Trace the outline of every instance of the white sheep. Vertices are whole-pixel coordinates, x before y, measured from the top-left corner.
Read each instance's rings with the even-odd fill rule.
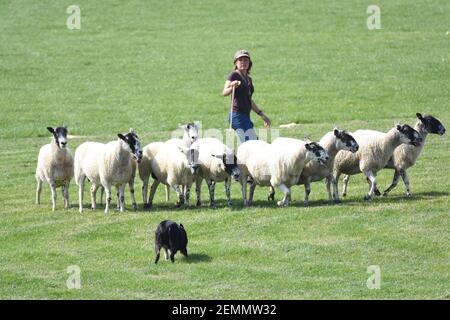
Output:
[[[143,148],[143,156],[141,161],[138,165],[139,176],[143,183],[142,191],[143,199],[143,204],[144,208],[148,208],[148,203],[147,199],[149,178],[152,174],[151,165],[151,161],[159,151],[164,142],[154,142],[147,145]],[[166,195],[166,199],[168,200],[168,195]]]
[[[225,186],[227,202],[228,206],[231,206],[230,194],[231,178],[238,182],[239,176],[239,170],[236,157],[233,151],[219,140],[214,138],[203,138],[197,140],[192,144],[192,148],[198,150],[198,158],[199,170],[195,178],[196,185],[197,207],[201,207],[200,193],[201,195],[201,184],[204,178],[208,186],[210,198],[210,207],[215,208],[215,202],[214,195],[216,182],[220,182],[225,181]]]
[[[106,199],[105,213],[109,212],[111,200],[111,188],[114,184],[118,190],[118,196],[120,203],[119,208],[122,213],[124,210],[124,188],[125,184],[130,182],[133,173],[132,154],[139,163],[142,156],[142,151],[139,138],[131,128],[130,132],[124,135],[119,133],[118,140],[105,144],[94,142],[85,142],[78,147],[75,153],[75,178],[76,182],[79,187],[79,211],[83,212],[83,195],[85,178],[88,178],[93,186],[91,187],[91,198],[92,207],[95,208],[95,195],[92,191],[97,189],[101,185],[105,188],[107,201]],[[134,194],[132,191],[133,203],[135,203]]]
[[[387,196],[390,191],[397,186],[400,175],[406,187],[406,195],[411,197],[409,179],[406,173],[406,170],[415,164],[424,146],[426,137],[429,133],[434,134],[442,135],[446,132],[445,128],[441,122],[433,116],[429,115],[422,116],[422,114],[416,113],[417,119],[414,129],[422,136],[423,142],[418,146],[403,144],[395,149],[385,168],[393,169],[395,170],[392,184],[383,192],[383,196]],[[348,175],[344,177],[345,183],[344,187],[346,191],[349,179]],[[376,187],[375,192],[378,196],[381,194]],[[384,133],[379,132],[380,135]]]
[[[56,192],[56,188],[61,186],[64,200],[64,208],[69,208],[69,189],[70,181],[73,176],[73,168],[74,162],[73,157],[70,151],[67,147],[67,127],[56,127],[58,128],[47,127],[47,129],[53,136],[51,143],[41,147],[39,153],[35,177],[37,182],[36,197],[36,204],[40,204],[40,197],[42,189],[42,184],[45,180],[50,186],[52,195],[52,210],[56,211],[56,200],[57,196]]]
[[[179,125],[179,129],[183,130],[183,139],[175,138],[169,139],[164,143],[174,144],[179,146],[183,146],[189,148],[193,142],[197,141],[199,134],[200,129],[198,120],[190,123],[182,125]],[[167,184],[165,187],[166,203],[170,198],[170,188]],[[181,186],[183,195],[186,191],[185,186]]]
[[[300,140],[289,138],[278,138],[271,144],[258,140],[248,141],[240,145],[237,152],[238,163],[240,170],[240,181],[242,185],[242,194],[245,206],[252,203],[254,191],[256,185],[269,186],[280,189],[284,194],[284,198],[278,202],[278,206],[287,206],[289,203],[290,187],[298,182],[301,172],[306,163],[313,159],[323,163],[328,160],[328,156],[325,150],[315,142],[307,143]],[[252,177],[252,181],[248,202],[246,196],[246,185],[248,176]]]
[[[198,157],[198,151],[189,146],[189,148],[172,143],[165,143],[160,148],[157,154],[151,160],[151,171],[154,178],[155,179],[151,187],[148,204],[148,208],[152,206],[154,195],[159,184],[162,183],[173,188],[176,192],[178,197],[177,207],[181,206],[184,202],[188,208],[189,206],[190,188],[194,180],[194,175],[196,174],[198,167],[196,160]],[[181,191],[180,186],[185,186],[184,192]]]
[[[365,195],[364,199],[369,201],[373,197],[376,187],[376,176],[377,172],[384,168],[388,162],[396,148],[403,143],[417,145],[421,144],[422,138],[418,132],[406,124],[402,126],[397,125],[386,133],[382,134],[376,131],[368,130],[358,130],[352,133],[359,146],[359,150],[355,153],[343,150],[339,151],[335,158],[334,167],[336,174],[336,180],[339,181],[340,174],[352,175],[360,173],[364,173],[370,186],[369,192]],[[346,181],[344,183],[343,197],[346,193]]]
[[[334,130],[325,134],[319,142],[319,145],[323,147],[329,156],[328,161],[323,165],[316,161],[309,161],[304,167],[297,184],[300,185],[305,185],[305,198],[304,202],[307,206],[309,202],[309,195],[311,190],[310,185],[311,182],[320,181],[326,177],[326,186],[329,198],[328,203],[332,204],[333,200],[330,188],[330,184],[333,184],[333,195],[336,203],[339,203],[336,180],[333,174],[333,169],[334,159],[338,151],[343,150],[348,150],[355,153],[358,149],[358,145],[355,139],[350,134],[345,131],[335,128]],[[273,200],[274,194],[272,186],[269,195],[269,199]]]

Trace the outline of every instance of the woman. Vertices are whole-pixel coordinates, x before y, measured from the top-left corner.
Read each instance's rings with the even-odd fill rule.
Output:
[[[233,87],[235,88],[234,97],[232,104],[232,112],[229,116],[229,121],[232,120],[232,127],[238,135],[241,141],[241,143],[248,140],[256,140],[257,138],[256,133],[253,127],[253,123],[250,119],[250,113],[252,110],[262,118],[266,128],[270,127],[271,121],[257,105],[253,100],[252,96],[254,89],[251,77],[249,75],[252,65],[249,53],[245,50],[238,50],[234,56],[234,69],[229,75],[225,83],[222,95],[227,96],[232,93]]]

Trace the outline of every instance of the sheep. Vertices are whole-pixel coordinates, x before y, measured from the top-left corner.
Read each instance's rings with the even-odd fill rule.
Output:
[[[142,151],[139,138],[131,128],[130,132],[124,135],[119,133],[118,140],[105,144],[94,142],[86,142],[81,144],[77,149],[75,153],[75,168],[74,172],[76,182],[79,187],[79,208],[80,214],[83,210],[83,194],[85,177],[89,179],[92,185],[91,190],[91,200],[92,208],[95,208],[95,194],[92,190],[96,190],[100,185],[104,187],[106,192],[106,200],[105,213],[109,213],[111,198],[111,186],[115,185],[118,190],[119,204],[119,211],[124,212],[124,184],[129,183],[133,174],[132,154],[136,159],[139,164],[142,157]],[[134,190],[131,190],[133,198],[133,203],[135,203],[134,194]]]
[[[56,211],[56,200],[57,196],[56,192],[56,188],[60,186],[62,187],[64,202],[64,208],[69,209],[69,189],[70,181],[73,177],[73,170],[74,162],[72,154],[67,147],[67,127],[56,127],[58,128],[47,127],[47,129],[53,136],[51,143],[45,145],[40,148],[35,176],[37,182],[36,195],[36,204],[40,204],[40,197],[42,189],[42,184],[45,180],[50,185],[52,196],[52,210]]]
[[[309,204],[310,185],[311,181],[319,181],[326,178],[326,186],[328,194],[328,202],[331,206],[333,202],[332,195],[330,189],[330,184],[333,184],[333,194],[335,203],[339,203],[336,181],[333,175],[333,167],[334,159],[338,151],[343,150],[348,150],[353,153],[358,150],[358,145],[355,139],[350,134],[345,131],[335,128],[334,130],[325,134],[318,143],[325,149],[329,156],[328,161],[323,165],[321,165],[317,162],[308,162],[303,169],[299,178],[298,185],[305,185],[305,198],[304,202],[306,206]],[[273,200],[274,196],[274,191],[271,186],[271,191],[269,194],[269,200]]]
[[[240,179],[242,186],[242,193],[244,205],[250,205],[253,200],[253,196],[256,185],[270,186],[279,188],[284,194],[284,198],[278,202],[278,206],[287,206],[289,203],[290,187],[298,182],[301,172],[306,163],[313,159],[323,163],[328,160],[328,155],[324,149],[315,142],[307,143],[300,140],[289,138],[278,138],[271,144],[258,140],[254,140],[248,141],[240,145],[237,152],[238,163],[241,174]],[[246,183],[249,176],[253,179],[250,189],[249,199],[247,202],[246,193]]]
[[[169,139],[164,143],[171,143],[188,148],[192,145],[191,144],[197,140],[199,135],[199,121],[195,121],[184,125],[179,125],[179,129],[183,130],[183,139],[175,138]],[[170,187],[165,185],[166,203],[170,198]],[[182,187],[182,192],[185,193],[184,185]],[[149,169],[146,170],[150,175]],[[146,187],[148,190],[148,181]],[[154,151],[151,153],[154,155]],[[146,200],[143,201],[146,203]],[[145,205],[148,206],[148,204]]]
[[[132,200],[132,206],[135,211],[137,210],[137,204],[135,199],[134,190],[134,186],[136,173],[136,169],[138,165],[135,158],[134,157],[131,163],[132,167],[132,173],[130,179],[128,183]],[[99,187],[98,185],[91,184],[91,194],[93,194],[93,198],[92,202],[93,202],[92,208],[95,209],[96,207],[96,193]],[[104,204],[102,203],[104,192],[104,187],[102,186],[99,188],[101,189],[100,200],[100,205]],[[117,191],[117,209],[120,210],[120,201],[119,194]]]
[[[373,197],[376,186],[376,175],[378,171],[385,167],[397,147],[403,143],[418,146],[422,142],[422,138],[418,132],[405,123],[403,126],[397,125],[386,133],[382,134],[369,130],[356,130],[353,135],[359,145],[359,150],[354,154],[348,151],[342,150],[338,152],[335,158],[334,166],[336,181],[339,181],[340,174],[352,175],[360,173],[364,173],[370,186],[369,190],[364,199],[369,201]],[[343,197],[345,196],[346,186],[344,181]]]
[[[415,146],[403,144],[396,148],[392,156],[389,160],[385,168],[393,169],[395,170],[392,184],[383,192],[383,196],[387,196],[390,191],[397,186],[400,175],[406,187],[406,196],[411,196],[409,180],[407,175],[406,170],[414,165],[424,146],[426,137],[429,133],[434,134],[443,135],[446,130],[442,123],[437,119],[430,115],[423,116],[419,113],[416,113],[417,121],[414,128],[422,137],[422,144]],[[348,183],[349,177],[345,175],[344,180],[347,185]],[[379,195],[381,194],[377,188],[375,190],[375,194]],[[345,184],[345,190],[347,190],[347,186]],[[383,134],[380,131],[379,134]]]
[[[196,184],[197,207],[201,206],[200,196],[201,192],[201,184],[204,178],[208,186],[210,197],[210,207],[214,209],[215,205],[214,195],[216,182],[225,181],[226,194],[228,206],[231,206],[230,193],[231,178],[238,182],[239,176],[239,169],[237,163],[237,159],[233,151],[219,140],[214,138],[204,138],[196,140],[192,145],[193,148],[198,150],[199,154],[198,158],[199,170],[195,180]]]
[[[151,170],[154,181],[151,187],[148,205],[150,209],[152,206],[154,195],[160,183],[172,187],[176,192],[179,199],[175,206],[180,207],[184,202],[187,208],[189,206],[190,188],[194,180],[194,176],[197,172],[198,168],[198,164],[196,160],[198,157],[198,151],[190,146],[189,148],[168,142],[163,144],[154,158],[151,161]],[[180,185],[185,187],[183,193],[180,189]]]
[[[154,142],[147,145],[143,148],[143,156],[141,161],[138,165],[139,176],[143,183],[142,190],[143,200],[143,204],[144,208],[148,208],[147,196],[148,192],[148,187],[149,179],[152,173],[151,170],[151,161],[155,156],[158,152],[160,148],[164,145],[164,142]],[[167,200],[168,196],[166,195]]]
[[[190,145],[198,139],[199,133],[199,123],[196,121],[183,125],[180,125],[179,128],[183,130],[183,138],[181,139],[175,138],[169,139],[171,140],[166,141],[166,143],[171,143],[180,144],[180,143],[186,147],[190,147]]]

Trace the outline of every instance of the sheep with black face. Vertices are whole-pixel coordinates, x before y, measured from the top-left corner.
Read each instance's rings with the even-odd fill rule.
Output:
[[[125,184],[129,183],[134,173],[133,168],[133,156],[139,164],[142,157],[142,150],[139,138],[132,128],[129,133],[123,134],[119,133],[117,141],[112,141],[106,144],[94,142],[85,142],[78,147],[75,153],[75,167],[74,171],[76,183],[79,187],[79,211],[83,212],[83,194],[85,177],[91,182],[91,199],[92,207],[95,208],[95,195],[92,191],[97,189],[100,185],[104,187],[106,192],[106,202],[105,213],[109,212],[111,201],[111,187],[115,185],[118,190],[119,202],[119,208],[122,213],[124,210],[124,192]],[[131,190],[133,205],[135,206],[134,190]]]
[[[364,173],[369,183],[370,188],[364,199],[369,200],[373,197],[376,189],[376,176],[377,172],[384,168],[392,156],[395,149],[402,144],[410,144],[418,147],[422,142],[422,137],[418,132],[405,123],[404,125],[397,125],[386,133],[380,134],[379,132],[371,130],[358,130],[352,133],[359,146],[359,150],[355,153],[343,150],[339,151],[335,158],[334,167],[336,174],[336,180],[338,181],[341,174],[351,175]],[[346,185],[344,181],[343,197],[346,191]]]
[[[254,192],[256,185],[269,186],[280,189],[284,194],[284,198],[278,202],[278,206],[286,206],[289,204],[290,192],[290,188],[298,182],[301,173],[306,163],[312,160],[318,161],[323,164],[327,161],[329,157],[327,153],[320,145],[315,142],[306,142],[301,140],[290,138],[277,138],[270,144],[260,140],[251,140],[241,144],[238,149],[237,154],[238,163],[240,170],[240,181],[242,185],[242,194],[245,206],[252,203]],[[247,201],[246,192],[246,184],[249,176],[253,179],[250,188],[249,198]]]
[[[233,151],[219,140],[214,138],[202,138],[194,142],[191,146],[198,150],[198,157],[199,171],[195,178],[196,185],[197,203],[197,207],[201,206],[200,198],[202,181],[206,180],[210,196],[210,207],[215,208],[215,201],[214,197],[215,191],[215,183],[225,181],[225,186],[227,202],[228,206],[231,206],[230,192],[231,180],[239,181],[239,169],[237,163],[237,159]]]
[[[68,132],[67,127],[56,127],[58,128],[47,127],[47,130],[53,135],[52,142],[41,147],[39,153],[35,177],[37,182],[36,197],[36,204],[40,204],[40,197],[42,189],[42,184],[45,180],[50,186],[52,195],[52,211],[56,210],[56,200],[57,196],[56,192],[56,188],[61,186],[62,188],[64,200],[64,206],[67,210],[69,206],[69,189],[70,181],[73,176],[73,172],[74,162],[72,154],[67,147],[67,136]]]
[[[409,179],[406,172],[410,167],[414,166],[425,144],[425,141],[428,134],[436,134],[442,136],[446,130],[443,124],[436,118],[430,115],[423,116],[419,113],[416,113],[417,119],[414,129],[422,136],[422,143],[416,146],[407,144],[402,144],[395,149],[392,156],[385,167],[386,168],[395,170],[393,180],[390,186],[383,192],[383,196],[387,196],[389,192],[397,186],[400,177],[401,177],[406,187],[406,195],[411,196]],[[344,187],[347,191],[347,185],[349,180],[349,176],[344,176]],[[382,132],[374,131],[373,130],[372,135],[382,135]],[[381,194],[376,187],[375,192],[377,195]]]

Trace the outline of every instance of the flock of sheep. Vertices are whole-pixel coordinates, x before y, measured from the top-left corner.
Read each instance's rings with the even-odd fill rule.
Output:
[[[346,195],[350,175],[364,173],[369,184],[369,192],[364,196],[366,200],[381,194],[376,185],[376,173],[384,168],[395,169],[393,182],[382,194],[387,195],[397,184],[401,176],[410,196],[410,187],[406,170],[414,165],[424,145],[427,134],[432,133],[442,135],[446,132],[443,124],[433,116],[417,114],[417,121],[414,128],[406,124],[395,126],[386,133],[370,130],[358,130],[352,133],[336,129],[325,134],[318,143],[289,138],[278,138],[270,143],[259,140],[252,140],[241,144],[235,152],[216,138],[199,138],[198,125],[193,122],[183,126],[184,134],[183,139],[171,139],[165,142],[153,142],[142,148],[139,136],[131,129],[127,134],[118,134],[118,139],[105,144],[96,142],[84,142],[77,148],[73,157],[67,146],[67,127],[47,128],[53,135],[52,143],[42,146],[39,153],[36,174],[37,186],[35,203],[39,204],[43,181],[50,185],[52,196],[52,209],[56,210],[56,188],[62,186],[65,208],[69,208],[69,184],[73,176],[79,188],[79,212],[83,211],[84,183],[87,177],[90,183],[91,208],[96,209],[96,194],[98,189],[106,191],[105,213],[109,212],[112,198],[111,191],[114,185],[117,190],[117,208],[124,212],[124,185],[129,184],[133,208],[137,209],[134,192],[136,170],[143,182],[142,192],[144,208],[151,208],[155,193],[160,183],[166,185],[166,199],[168,201],[171,187],[176,193],[178,200],[176,205],[190,207],[190,187],[195,183],[198,208],[201,204],[200,198],[202,181],[206,180],[209,192],[209,207],[214,207],[215,183],[225,182],[227,204],[231,207],[230,187],[232,179],[242,184],[242,196],[244,205],[251,205],[256,185],[269,187],[268,200],[274,200],[275,188],[284,193],[283,200],[278,201],[278,206],[288,206],[291,196],[291,186],[305,185],[305,204],[308,204],[311,182],[325,179],[329,203],[339,203],[337,182],[344,173],[342,197]],[[150,175],[154,179],[147,199]],[[251,184],[247,198],[247,183]]]

